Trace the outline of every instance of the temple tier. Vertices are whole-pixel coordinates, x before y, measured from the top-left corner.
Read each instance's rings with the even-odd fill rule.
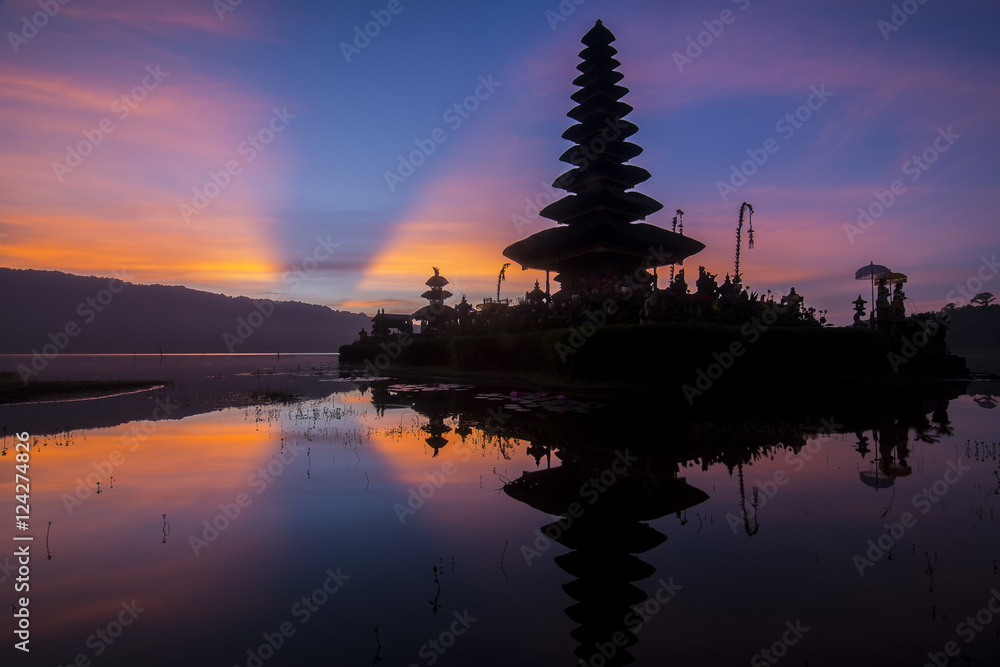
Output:
[[[629,89],[617,84],[624,76],[615,70],[621,64],[613,57],[618,51],[610,45],[616,37],[599,21],[583,38],[582,62],[576,67],[581,73],[573,82],[581,88],[570,97],[578,105],[566,114],[576,122],[561,135],[576,144],[561,155],[560,160],[574,166],[552,184],[571,193],[544,208],[539,214],[561,225],[543,230],[507,247],[502,254],[526,268],[556,272],[561,292],[568,293],[597,289],[600,283],[624,281],[631,285],[646,275],[644,270],[680,262],[706,247],[698,241],[653,225],[637,222],[662,209],[662,203],[632,189],[651,177],[649,172],[640,167],[623,163],[641,154],[642,148],[626,140],[638,131],[637,126],[623,119],[633,108],[621,100]]]

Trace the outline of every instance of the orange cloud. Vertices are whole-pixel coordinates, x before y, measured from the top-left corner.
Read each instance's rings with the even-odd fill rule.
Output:
[[[119,65],[114,76],[53,76],[50,72],[0,64],[0,124],[15,138],[0,159],[0,176],[9,189],[0,205],[0,230],[7,235],[0,247],[0,264],[17,268],[37,268],[106,275],[123,268],[136,282],[168,282],[246,290],[271,286],[280,270],[269,243],[273,221],[267,212],[284,193],[288,159],[281,146],[280,135],[251,161],[239,148],[247,136],[266,126],[273,113],[271,106],[173,65]],[[214,175],[225,185],[204,209],[183,217],[180,204],[194,207],[195,189],[203,191]],[[230,161],[238,165],[238,174],[222,174]]]
[[[511,219],[511,215],[523,213],[525,195],[534,196],[541,186],[524,184],[518,170],[512,166],[525,158],[512,149],[497,152],[489,166],[471,167],[459,156],[432,182],[426,186],[414,210],[399,223],[385,245],[366,269],[355,291],[369,301],[377,301],[380,295],[397,297],[410,291],[414,298],[406,303],[410,313],[426,303],[418,297],[425,289],[424,284],[436,266],[451,283],[448,288],[457,298],[466,293],[470,303],[479,303],[486,295],[495,297],[499,269],[509,260],[501,253],[507,245],[550,224],[548,220],[537,218],[519,231]],[[501,297],[519,297],[532,288],[535,278],[544,281],[544,274],[537,272],[522,272],[517,265],[508,268]],[[470,152],[476,153],[489,138],[468,147]]]

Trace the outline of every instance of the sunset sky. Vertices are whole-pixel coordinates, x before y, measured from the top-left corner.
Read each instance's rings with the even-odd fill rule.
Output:
[[[910,312],[941,307],[1000,250],[998,167],[1000,152],[1000,4],[936,0],[884,3],[867,0],[718,0],[714,2],[510,0],[504,3],[262,0],[71,0],[0,1],[0,250],[0,265],[103,276],[122,270],[131,282],[175,284],[233,295],[297,300],[357,311],[413,312],[434,265],[473,303],[495,292],[504,246],[552,224],[535,213],[552,199],[549,184],[568,168],[561,161],[581,38],[599,17],[614,33],[638,133],[631,139],[646,151],[633,161],[653,175],[637,189],[665,204],[648,222],[669,228],[674,209],[684,209],[685,232],[708,246],[685,263],[690,274],[701,264],[722,277],[732,270],[739,203],[753,203],[756,248],[742,251],[744,282],[759,292],[797,290],[840,325],[849,323],[850,302],[870,288],[853,280],[855,270],[872,260],[909,275]],[[545,274],[511,267],[503,295],[520,296]],[[767,157],[734,192],[719,190],[752,155]],[[399,164],[421,146],[434,148],[411,173]],[[857,228],[859,206],[877,213],[868,229]],[[1000,275],[993,269],[983,287],[1000,295]]]

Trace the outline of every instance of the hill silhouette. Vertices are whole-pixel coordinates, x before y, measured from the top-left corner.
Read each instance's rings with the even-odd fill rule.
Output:
[[[948,335],[948,342],[951,348],[960,352],[969,351],[1000,351],[1000,303],[984,306],[967,305],[959,308],[948,309],[950,320]]]
[[[341,345],[353,341],[361,327],[370,326],[369,316],[303,303],[232,297],[176,286],[134,284],[109,277],[84,277],[53,271],[0,268],[0,293],[4,316],[0,324],[0,353],[31,353],[53,344],[66,353],[334,352]]]

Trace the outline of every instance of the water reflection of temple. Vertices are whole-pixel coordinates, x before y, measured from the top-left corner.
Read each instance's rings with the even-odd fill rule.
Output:
[[[449,434],[495,444],[504,453],[516,446],[533,458],[526,472],[503,488],[508,496],[556,519],[540,520],[538,534],[561,546],[540,550],[537,557],[551,560],[573,579],[562,587],[567,596],[566,614],[577,626],[572,632],[576,657],[591,665],[596,643],[606,646],[617,636],[623,645],[601,664],[611,665],[631,663],[629,647],[635,645],[636,605],[651,604],[656,570],[642,558],[657,547],[665,548],[668,536],[649,523],[694,507],[708,499],[707,492],[689,485],[680,472],[685,467],[726,465],[743,496],[746,533],[754,537],[761,530],[751,490],[742,486],[742,471],[759,460],[791,452],[800,453],[821,433],[849,435],[843,446],[853,447],[862,466],[900,474],[908,464],[914,440],[931,444],[949,433],[948,402],[964,393],[966,383],[912,385],[889,392],[878,389],[842,392],[822,402],[779,397],[730,408],[709,418],[698,414],[676,414],[668,426],[659,418],[654,397],[634,397],[601,407],[596,401],[518,392],[493,392],[462,385],[409,385],[384,381],[361,385],[377,407],[415,413],[424,441]],[[857,483],[857,492],[873,491]]]
[[[649,521],[690,508],[708,499],[708,494],[687,484],[678,474],[678,462],[635,457],[627,449],[610,452],[584,450],[559,452],[562,466],[528,472],[503,487],[508,495],[545,513],[560,516],[558,520],[541,528],[540,534],[572,551],[554,558],[556,565],[576,578],[562,588],[576,602],[564,611],[579,626],[570,633],[579,644],[574,654],[587,665],[596,656],[603,656],[602,665],[624,665],[633,661],[627,649],[638,641],[633,631],[641,624],[641,617],[633,608],[649,599],[649,595],[634,583],[652,577],[656,569],[637,556],[662,544],[668,538],[649,525]]]

